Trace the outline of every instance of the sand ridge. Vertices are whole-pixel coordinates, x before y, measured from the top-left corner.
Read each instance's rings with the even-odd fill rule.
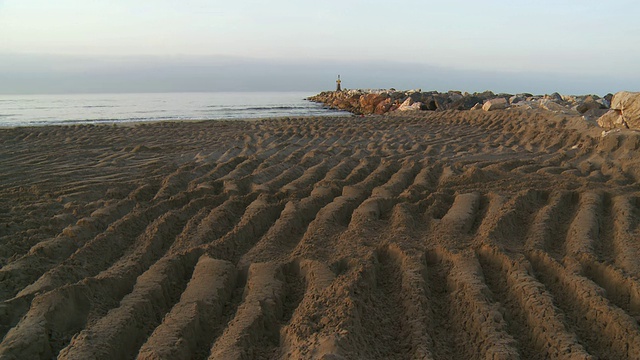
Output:
[[[588,359],[603,358],[632,359],[640,357],[640,245],[635,241],[640,230],[639,134],[625,130],[605,135],[579,118],[540,110],[510,109],[496,112],[462,111],[391,113],[382,116],[274,119],[251,121],[170,122],[129,126],[79,126],[0,129],[0,222],[0,359],[34,358],[245,359],[303,358],[346,359]]]

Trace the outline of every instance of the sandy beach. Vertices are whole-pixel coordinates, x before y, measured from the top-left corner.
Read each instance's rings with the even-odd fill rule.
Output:
[[[511,108],[497,111],[402,112],[379,116],[299,118],[241,121],[163,122],[127,126],[87,125],[0,129],[0,359],[448,359],[640,359],[640,203],[640,134],[629,130],[607,132],[581,119],[548,111]]]

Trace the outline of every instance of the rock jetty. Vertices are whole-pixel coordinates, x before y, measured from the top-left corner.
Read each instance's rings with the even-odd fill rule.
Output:
[[[321,103],[330,108],[345,110],[358,115],[383,114],[393,111],[434,111],[457,110],[477,110],[492,111],[506,109],[512,107],[521,107],[535,109],[541,109],[570,115],[583,116],[586,120],[607,128],[623,127],[635,129],[640,129],[640,93],[621,92],[600,97],[596,95],[562,95],[557,93],[542,95],[535,95],[527,93],[515,94],[500,93],[496,94],[490,91],[472,93],[457,91],[444,92],[415,90],[401,91],[393,89],[355,89],[339,91],[327,91],[308,98],[307,100]]]

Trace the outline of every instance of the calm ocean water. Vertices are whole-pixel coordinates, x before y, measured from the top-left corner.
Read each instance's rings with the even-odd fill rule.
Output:
[[[227,93],[218,92],[214,93],[159,93],[137,94],[81,94],[59,95],[0,95],[0,127],[101,123],[136,122],[174,120],[239,119],[276,117],[346,115],[349,113],[325,109],[319,104],[310,102],[303,99],[315,93],[297,92],[243,92]]]

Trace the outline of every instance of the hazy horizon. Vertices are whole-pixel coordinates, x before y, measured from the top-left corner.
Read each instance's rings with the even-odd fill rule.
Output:
[[[445,3],[405,1],[392,5],[379,1],[328,1],[320,5],[281,0],[268,3],[253,1],[214,3],[198,0],[182,5],[165,0],[130,3],[121,0],[84,3],[62,0],[57,2],[0,0],[0,94],[11,94],[242,91],[320,91],[334,89],[336,76],[340,74],[345,88],[381,88],[476,91],[584,94],[604,94],[621,90],[638,90],[640,50],[632,45],[640,28],[634,18],[640,11],[640,5],[632,1],[599,2],[570,0],[560,3],[544,0],[532,5],[520,5],[502,0],[486,3],[459,0]]]
[[[402,62],[282,61],[238,58],[186,57],[169,59],[158,56],[145,56],[116,58],[49,55],[19,55],[0,59],[0,94],[56,94],[89,93],[166,92],[274,91],[294,91],[317,92],[335,89],[335,77],[340,73],[344,88],[383,88],[435,90],[440,91],[456,90],[474,92],[489,90],[496,92],[517,93],[527,92],[538,94],[557,92],[565,94],[605,94],[631,88],[637,83],[638,79],[625,79],[608,77],[600,74],[587,78],[581,75],[545,73],[510,72],[463,70]]]

